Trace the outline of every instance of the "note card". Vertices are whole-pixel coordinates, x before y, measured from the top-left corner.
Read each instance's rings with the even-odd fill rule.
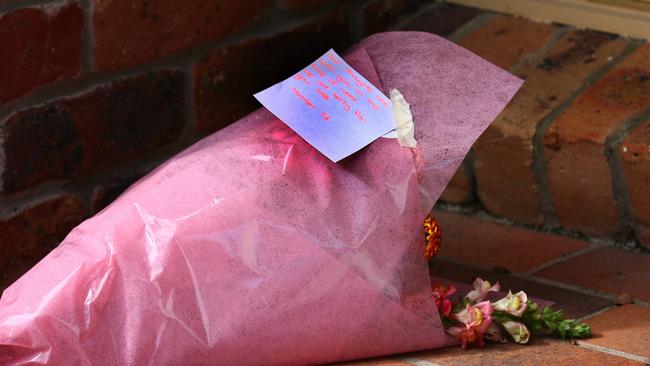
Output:
[[[395,128],[391,102],[385,95],[352,68],[334,50],[330,50],[321,57],[293,76],[256,94],[255,97],[270,111],[314,147],[334,162],[338,161],[354,153]]]

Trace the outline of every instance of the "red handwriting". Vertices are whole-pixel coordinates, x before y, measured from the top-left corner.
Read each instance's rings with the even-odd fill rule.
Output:
[[[306,97],[300,93],[300,92],[296,87],[292,88],[292,92],[300,99],[309,107],[313,109],[315,108],[311,101]]]
[[[355,115],[359,121],[364,122],[365,122],[365,120],[362,114],[358,109],[356,112],[355,110]]]
[[[378,111],[379,109],[379,107],[375,104],[371,98],[368,98],[368,101],[369,103],[375,111]]]
[[[341,97],[338,94],[334,93],[333,94],[334,98],[340,102],[342,104],[344,111],[348,112],[351,108],[349,104]]]
[[[329,96],[325,93],[319,88],[316,89],[318,90],[316,90],[319,95],[325,100],[329,100]]]
[[[294,78],[298,80],[302,81],[306,84],[308,85],[312,85],[305,77],[300,74],[296,74]]]
[[[342,93],[347,96],[347,97],[353,101],[357,101],[357,98],[346,90],[342,88],[339,88]]]
[[[386,107],[388,106],[388,103],[384,100],[385,99],[380,97],[382,96],[377,95],[376,98],[380,103]]]
[[[354,72],[349,68],[346,68],[346,72],[351,76],[354,81],[356,85],[356,86],[365,88],[367,92],[371,92],[372,89],[365,82],[358,78]]]
[[[336,100],[335,104],[340,104],[342,109],[346,112],[353,112],[356,119],[364,124],[368,122],[364,113],[381,110],[382,106],[389,107],[388,100],[382,95],[376,93],[376,89],[351,68],[346,66],[334,53],[328,52],[325,57],[317,60],[294,76],[296,87],[292,87],[291,92],[310,109],[316,109],[323,121],[327,122],[332,120],[331,112],[323,101]],[[343,64],[344,72],[338,72],[336,65]],[[303,84],[310,88],[302,88]]]
[[[330,61],[336,65],[340,64],[341,63],[339,59],[337,59],[335,55],[331,52],[328,52],[327,54]]]
[[[316,64],[311,64],[310,67],[316,71],[320,77],[324,77],[325,75],[325,73],[321,70],[320,70]]]
[[[319,64],[324,67],[328,69],[330,72],[334,72],[334,71],[333,67],[326,62],[326,61],[321,59],[320,61],[319,59]]]
[[[337,82],[341,82],[345,84],[348,88],[350,88],[350,84],[348,82],[342,75],[338,75],[336,79]]]
[[[328,121],[331,119],[330,115],[325,112],[322,112],[321,115],[323,119],[323,120]]]

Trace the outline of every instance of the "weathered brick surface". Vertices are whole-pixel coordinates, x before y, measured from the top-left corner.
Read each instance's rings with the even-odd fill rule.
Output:
[[[618,152],[622,165],[626,188],[628,193],[632,210],[636,224],[637,237],[642,244],[650,248],[650,188],[650,147],[650,120],[644,122],[633,131],[623,142],[619,148]]]
[[[510,103],[481,138],[475,146],[475,171],[480,199],[487,210],[494,214],[520,222],[540,225],[543,221],[541,210],[539,189],[532,170],[533,156],[533,137],[538,126],[547,115],[580,88],[593,73],[609,63],[611,58],[619,55],[627,46],[626,42],[608,35],[596,32],[571,30],[564,34],[553,47],[540,56],[526,60],[512,69],[515,74],[525,80],[524,85]]]
[[[364,5],[361,11],[363,30],[363,35],[367,36],[377,32],[385,31],[389,27],[393,25],[397,20],[404,16],[415,11],[421,6],[428,2],[421,0],[373,0]]]
[[[163,56],[185,50],[209,41],[217,41],[221,38],[239,31],[256,19],[269,2],[268,0],[239,1],[198,0],[177,1],[173,0],[130,2],[132,1],[107,1],[93,0],[94,63],[97,70],[114,70],[147,62]]]
[[[502,68],[507,69],[523,59],[527,55],[537,51],[551,39],[553,28],[548,25],[509,16],[497,15],[486,24],[463,38],[459,43],[464,47]]]
[[[17,191],[47,180],[66,179],[112,166],[137,157],[152,149],[174,141],[183,129],[183,75],[176,71],[156,71],[115,82],[70,99],[60,99],[43,106],[25,110],[12,115],[0,129],[0,135],[4,135],[3,152],[5,161],[2,173],[3,189],[5,193]]]
[[[0,217],[0,269],[0,292],[45,256],[67,235],[69,231],[87,217],[88,213],[82,202],[76,196],[65,195],[48,199],[11,216]]]
[[[414,17],[401,27],[402,30],[413,31],[419,31],[432,33],[444,36],[448,36],[458,28],[474,18],[482,12],[473,8],[440,3],[429,6]]]
[[[196,120],[198,130],[202,133],[209,133],[223,127],[261,105],[251,95],[288,77],[305,66],[330,48],[342,51],[348,46],[347,23],[343,13],[335,13],[315,21],[293,29],[271,38],[259,38],[222,49],[218,49],[204,57],[193,69],[193,75],[196,100]]]
[[[4,14],[0,14],[0,104],[20,96],[39,86],[77,76],[80,70],[80,54],[81,34],[83,23],[83,13],[79,3],[68,3],[47,5],[43,8],[31,8],[15,10]]]
[[[634,52],[616,66],[601,79],[576,99],[574,103],[549,127],[544,136],[545,152],[548,168],[549,183],[557,216],[562,226],[596,235],[611,235],[619,230],[618,214],[613,193],[611,174],[605,154],[605,140],[619,125],[650,105],[650,45],[645,45]]]

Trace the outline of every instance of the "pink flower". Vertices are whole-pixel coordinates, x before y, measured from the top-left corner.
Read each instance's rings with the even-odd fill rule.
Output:
[[[509,291],[507,296],[493,303],[494,310],[499,311],[503,311],[513,315],[517,317],[521,317],[525,311],[527,307],[527,296],[525,292],[521,291],[513,295],[511,291]]]
[[[460,340],[463,348],[467,348],[468,344],[477,343],[481,348],[483,345],[483,338],[486,331],[492,323],[491,315],[493,311],[492,305],[488,300],[475,305],[467,304],[465,309],[453,315],[454,318],[463,324],[455,326],[448,329],[448,332]]]
[[[502,325],[506,330],[513,338],[516,343],[524,344],[528,342],[530,337],[530,333],[527,327],[523,324],[519,322],[511,321],[505,321]]]
[[[452,303],[447,297],[455,293],[457,289],[453,286],[447,287],[443,285],[439,284],[433,286],[432,291],[435,302],[438,310],[440,314],[447,316],[451,316],[452,307]]]
[[[493,305],[488,301],[484,301],[475,305],[467,304],[466,308],[453,315],[455,319],[465,324],[466,328],[476,328],[480,333],[484,333],[491,323],[491,315],[493,311]]]
[[[470,291],[466,296],[466,298],[473,302],[479,302],[483,300],[487,296],[488,292],[496,292],[500,290],[500,286],[498,282],[492,286],[489,281],[485,281],[480,278],[476,278],[473,284],[474,290]]]

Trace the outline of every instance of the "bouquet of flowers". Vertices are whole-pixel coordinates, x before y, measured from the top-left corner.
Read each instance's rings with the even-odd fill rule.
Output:
[[[496,301],[485,300],[488,292],[495,292],[500,290],[499,284],[492,285],[487,281],[477,277],[473,284],[474,288],[458,304],[452,304],[449,297],[457,291],[453,286],[449,287],[439,284],[433,286],[433,296],[447,332],[461,341],[461,347],[466,348],[472,344],[482,347],[485,339],[496,342],[508,342],[504,334],[508,334],[514,342],[521,344],[527,344],[532,334],[547,334],[554,335],[563,338],[586,338],[591,335],[590,326],[572,319],[564,319],[562,310],[555,311],[549,306],[542,308],[535,302],[528,299],[527,294],[522,291],[513,294],[510,290],[506,296]]]
[[[75,228],[57,248],[4,292],[0,301],[0,364],[109,365],[179,364],[270,365],[316,364],[442,347],[449,344],[433,297],[426,259],[422,255],[421,223],[474,142],[523,83],[519,79],[454,44],[428,33],[395,32],[373,35],[348,51],[345,60],[384,93],[393,88],[399,89],[412,108],[417,148],[404,148],[395,140],[380,138],[362,150],[336,164],[327,159],[266,109],[258,110],[181,152],[129,188],[123,195],[97,215]]]
[[[525,291],[520,291],[514,294],[509,290],[506,296],[494,301],[488,299],[490,293],[499,293],[501,288],[498,282],[493,285],[490,282],[477,277],[473,283],[473,289],[454,304],[451,297],[457,293],[455,286],[446,286],[440,283],[432,285],[432,294],[446,331],[460,341],[463,349],[473,344],[483,348],[484,340],[503,343],[508,342],[504,334],[508,334],[513,341],[519,344],[524,344],[528,343],[532,333],[538,335],[554,335],[564,339],[577,338],[586,338],[591,336],[591,331],[589,326],[574,319],[565,319],[562,310],[554,310],[549,306],[542,307],[537,303],[529,299]],[[442,233],[437,223],[431,216],[427,216],[424,222],[425,242],[424,256],[428,261],[437,254],[441,245]]]

